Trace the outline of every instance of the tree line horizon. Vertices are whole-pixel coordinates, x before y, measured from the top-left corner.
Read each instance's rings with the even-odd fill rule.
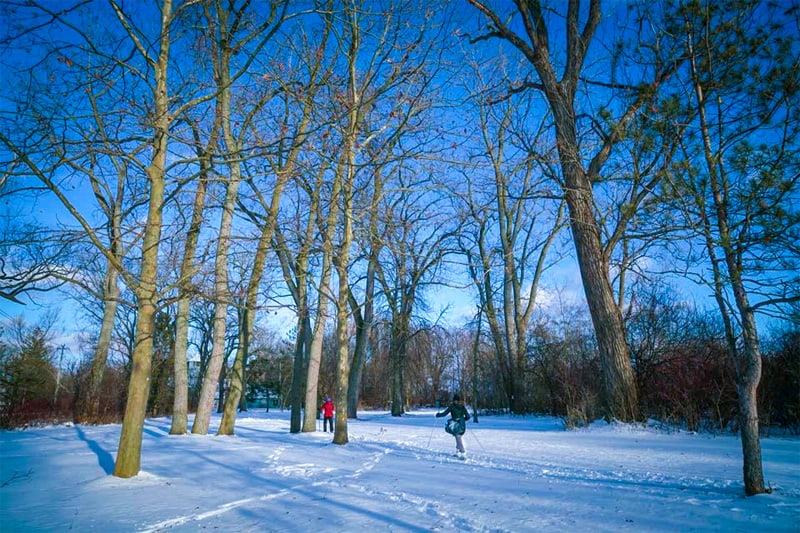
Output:
[[[782,396],[799,378],[764,359],[758,314],[776,320],[769,355],[795,369],[800,296],[800,168],[797,147],[800,8],[796,2],[570,2],[452,0],[426,5],[404,2],[162,0],[153,6],[77,0],[53,10],[47,2],[3,3],[1,44],[9,89],[0,98],[0,197],[4,198],[0,296],[12,302],[44,290],[70,290],[97,324],[72,402],[77,422],[97,423],[110,408],[103,392],[112,380],[126,392],[111,411],[123,414],[114,476],[130,477],[140,472],[143,421],[150,412],[169,412],[172,434],[206,434],[217,401],[223,413],[217,435],[233,435],[238,411],[266,352],[281,352],[278,382],[291,410],[291,432],[315,431],[318,397],[329,393],[346,416],[336,417],[333,443],[348,443],[347,423],[368,395],[400,417],[415,398],[459,389],[516,413],[551,411],[577,423],[595,415],[628,423],[657,416],[695,427],[710,419],[736,427],[742,439],[745,494],[768,493],[761,470],[759,399],[785,415],[798,407]],[[470,327],[449,329],[422,318],[431,288],[465,277],[476,308]],[[548,275],[568,256],[578,264],[586,307],[549,315],[535,305]],[[23,352],[42,353],[47,334],[12,323],[18,342],[0,344],[9,376]],[[292,340],[283,344],[265,338],[263,315],[288,300],[297,320]],[[714,298],[714,317],[676,301],[670,283],[692,281]],[[715,402],[675,405],[677,393],[705,390],[688,369],[701,369],[722,385]],[[203,350],[197,386],[189,387],[189,348]],[[33,214],[24,207],[39,201],[56,202],[58,213]],[[122,373],[109,362],[109,353],[123,353]],[[768,374],[770,395],[758,389]],[[283,357],[292,377],[283,383]]]

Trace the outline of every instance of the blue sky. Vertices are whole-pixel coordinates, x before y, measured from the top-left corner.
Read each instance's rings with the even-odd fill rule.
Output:
[[[23,306],[0,299],[0,318],[9,318],[21,315],[33,322],[43,310],[60,309],[63,320],[64,337],[57,343],[66,342],[81,330],[80,324],[75,320],[79,314],[75,303],[59,294],[35,294],[36,302]],[[432,291],[427,295],[432,315],[444,307],[450,307],[450,319],[455,325],[462,318],[474,314],[474,297],[471,285],[468,289],[456,289],[444,288]],[[564,297],[579,303],[584,300],[579,277],[573,259],[569,257],[545,279],[542,289],[544,298],[548,292],[561,291]],[[33,205],[28,197],[4,207],[10,211],[17,210],[41,222],[49,223],[55,221],[73,224],[52,198],[40,198]],[[701,307],[711,307],[710,293],[706,289],[677,278],[673,281],[686,298]],[[624,2],[613,2],[608,5],[607,23],[600,32],[613,31],[617,28],[616,24],[627,17],[627,11],[623,10]],[[93,9],[80,18],[92,32],[98,30],[105,25],[111,26],[112,20],[108,19],[97,10]],[[453,101],[463,97],[463,86],[470,87],[471,78],[463,77],[443,89]],[[36,55],[38,48],[34,46],[16,50],[15,55],[2,60],[7,64],[17,61],[25,62]],[[91,217],[96,213],[88,200],[92,197],[87,191],[79,188],[73,193],[77,203],[86,206],[85,212]],[[529,67],[509,53],[510,72],[514,75],[523,76]],[[69,44],[69,32],[59,33],[50,32],[45,37],[47,45],[65,41]],[[479,57],[484,53],[490,55],[501,50],[509,51],[504,46],[493,40],[490,45],[478,52],[470,51]],[[470,10],[457,10],[456,16],[463,17],[463,28],[467,28],[477,19]],[[64,58],[69,54],[65,53],[54,64],[64,72],[71,72]],[[456,118],[447,127],[454,125],[460,128],[465,119],[456,112]],[[8,99],[0,99],[0,109],[10,110]],[[591,67],[600,73],[604,67],[603,63],[593,63]],[[291,321],[281,314],[281,324]],[[142,11],[136,14],[142,20],[147,11]],[[554,42],[557,42],[558,32],[554,32]],[[571,253],[569,244],[564,250]]]

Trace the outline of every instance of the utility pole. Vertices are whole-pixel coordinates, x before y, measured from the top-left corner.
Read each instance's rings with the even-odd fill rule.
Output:
[[[54,394],[53,406],[56,407],[57,405],[58,392],[59,392],[61,376],[61,370],[63,362],[63,357],[66,346],[64,343],[58,349],[60,353],[59,358],[57,370],[56,380],[56,384]]]

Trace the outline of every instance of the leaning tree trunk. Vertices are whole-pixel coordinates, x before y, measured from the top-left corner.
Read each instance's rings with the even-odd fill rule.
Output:
[[[97,345],[96,346],[80,416],[80,420],[84,422],[96,422],[100,411],[100,391],[109,353],[120,291],[116,284],[120,273],[109,263],[104,282],[104,303],[102,323]]]
[[[141,280],[137,291],[138,305],[135,340],[125,413],[123,421],[114,472],[115,476],[125,478],[136,475],[140,471],[142,435],[150,388],[154,325],[158,297],[156,284],[158,265],[158,247],[161,235],[163,200],[165,184],[164,176],[167,142],[167,128],[163,124],[158,133],[156,148],[157,159],[147,170],[150,183],[150,197],[148,214],[142,248]]]
[[[603,381],[604,401],[607,418],[631,421],[638,419],[638,394],[625,334],[622,315],[616,304],[608,276],[609,271],[600,242],[600,233],[593,217],[588,179],[568,179],[567,200],[570,212],[570,222],[583,284],[599,350]],[[571,171],[579,176],[583,174],[581,169],[576,168]]]
[[[523,21],[522,25],[529,43],[513,32],[500,16],[478,0],[467,1],[490,19],[494,28],[494,34],[506,40],[522,52],[538,74],[540,90],[544,93],[553,115],[559,161],[564,182],[563,186],[570,217],[570,224],[585,293],[597,340],[603,374],[604,401],[607,417],[629,422],[638,419],[638,394],[627,345],[622,315],[617,307],[610,284],[608,262],[602,245],[600,228],[594,215],[592,181],[598,175],[620,133],[613,133],[591,161],[587,171],[581,163],[583,155],[576,132],[578,123],[574,105],[582,70],[592,38],[602,18],[600,0],[592,0],[585,9],[577,2],[569,2],[566,19],[566,54],[563,74],[560,78],[553,63],[548,36],[549,32],[541,1],[515,2]],[[619,125],[620,131],[641,101],[637,99]]]
[[[594,216],[592,180],[580,163],[572,102],[563,101],[558,95],[549,94],[556,124],[557,144],[565,186],[566,201],[569,212],[571,229],[585,294],[597,341],[601,364],[606,418],[629,422],[639,419],[638,393],[627,344],[622,314],[617,306],[609,278],[609,265],[602,246],[600,229]]]

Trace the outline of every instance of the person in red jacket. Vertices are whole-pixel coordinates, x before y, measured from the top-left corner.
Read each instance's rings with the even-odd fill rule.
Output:
[[[335,431],[334,430],[333,421],[335,409],[334,405],[330,397],[326,395],[325,401],[320,409],[323,415],[323,431],[327,432],[327,428],[329,423],[331,432]]]

